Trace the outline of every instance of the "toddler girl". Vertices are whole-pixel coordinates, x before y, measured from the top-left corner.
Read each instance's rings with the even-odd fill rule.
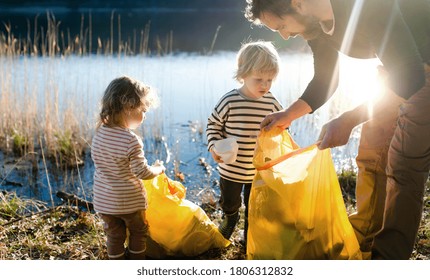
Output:
[[[150,179],[164,172],[165,168],[162,163],[158,161],[153,165],[149,166],[144,154],[142,140],[132,131],[142,124],[148,109],[156,104],[156,96],[150,88],[142,83],[126,76],[114,79],[108,86],[101,101],[101,109],[96,133],[92,141],[91,155],[95,165],[94,184],[93,190],[94,196],[94,207],[104,222],[104,229],[107,236],[107,250],[109,259],[125,259],[126,255],[130,259],[145,259],[146,241],[148,233],[148,226],[145,216],[147,205],[146,191],[140,179]],[[129,232],[129,239],[127,251],[124,247],[127,228]]]

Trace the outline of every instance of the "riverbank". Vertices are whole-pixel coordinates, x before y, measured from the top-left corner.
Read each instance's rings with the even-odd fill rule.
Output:
[[[0,196],[0,260],[107,260],[106,243],[106,238],[100,217],[87,209],[92,207],[77,206],[66,203],[55,207],[49,207],[43,202],[18,198],[15,194],[3,192]],[[227,248],[219,249],[212,249],[199,256],[184,259],[220,260],[227,259],[246,259],[244,247],[239,242],[239,230],[232,235],[232,245]],[[207,212],[212,220],[218,215],[210,216],[215,210],[207,208]],[[169,256],[165,259],[179,259],[173,256]],[[219,220],[213,221],[218,224]]]
[[[0,202],[0,260],[107,260],[106,239],[101,220],[97,215],[84,209],[86,207],[78,207],[67,203],[54,207],[49,207],[46,203],[38,201],[21,199],[14,194],[2,192]],[[426,187],[422,220],[414,250],[411,259],[416,260],[430,260],[430,187],[429,182]],[[246,259],[245,251],[239,242],[239,230],[232,235],[232,243],[228,248],[210,250],[203,254],[189,259],[208,260],[239,260]],[[345,184],[348,178],[340,177],[348,210],[353,209],[354,200],[346,190]],[[216,209],[202,205],[209,217],[217,224],[219,223],[219,214]],[[178,259],[175,257],[168,257],[168,259]]]

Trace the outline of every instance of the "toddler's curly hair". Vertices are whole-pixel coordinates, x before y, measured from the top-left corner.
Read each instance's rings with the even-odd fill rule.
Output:
[[[154,90],[147,85],[139,81],[127,76],[121,76],[111,81],[105,91],[101,101],[101,109],[97,125],[98,129],[102,124],[110,127],[119,126],[121,123],[121,113],[130,110],[140,108],[146,111],[151,107],[155,107],[158,106],[158,98]]]

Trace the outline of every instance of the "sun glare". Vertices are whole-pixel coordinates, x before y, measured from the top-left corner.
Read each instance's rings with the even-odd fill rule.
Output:
[[[338,90],[349,100],[348,106],[354,107],[366,101],[373,101],[380,96],[383,88],[383,79],[381,74],[378,69],[378,66],[382,65],[379,59],[356,59],[341,55],[340,58],[340,78]]]

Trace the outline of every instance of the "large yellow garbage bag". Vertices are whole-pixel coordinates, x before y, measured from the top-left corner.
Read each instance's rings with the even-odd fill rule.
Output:
[[[147,192],[148,200],[148,208],[146,212],[146,216],[150,227],[149,230],[150,238],[163,248],[167,255],[182,256],[195,256],[203,253],[212,248],[221,248],[230,245],[229,241],[224,238],[218,230],[216,226],[199,206],[185,199],[186,189],[180,182],[169,179],[164,173],[152,179],[143,181]]]
[[[267,132],[262,131],[258,139],[253,161],[257,171],[251,190],[249,206],[249,227],[248,232],[247,255],[248,259],[362,259],[358,243],[351,225],[348,219],[339,184],[329,149],[321,151],[314,145],[304,148],[299,148],[287,131],[278,131],[272,130]]]

